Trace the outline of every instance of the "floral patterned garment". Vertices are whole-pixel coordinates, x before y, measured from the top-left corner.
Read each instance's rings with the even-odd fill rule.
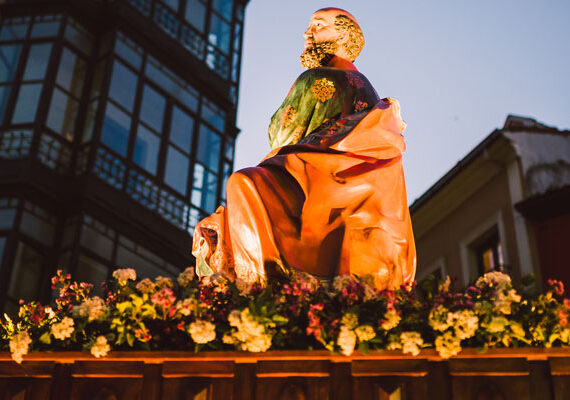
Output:
[[[269,141],[272,149],[287,145],[295,144],[313,132],[321,129],[326,126],[334,126],[335,123],[349,115],[369,109],[377,103],[379,98],[375,90],[365,76],[356,71],[349,71],[330,68],[315,68],[306,71],[297,79],[280,108],[276,111],[271,120],[269,128]]]

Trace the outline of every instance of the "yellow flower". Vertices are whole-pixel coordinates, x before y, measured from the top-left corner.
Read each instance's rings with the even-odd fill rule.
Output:
[[[389,330],[394,328],[397,327],[401,319],[400,315],[398,313],[395,309],[389,309],[384,316],[384,319],[381,324],[381,328],[385,330]]]
[[[336,90],[333,82],[325,78],[321,78],[323,79],[316,80],[312,87],[312,91],[316,99],[323,102],[332,98]]]
[[[444,335],[438,336],[435,341],[436,350],[442,358],[446,359],[451,357],[457,354],[461,351],[460,340],[456,337],[455,337],[451,331],[447,331]]]
[[[356,314],[352,313],[346,313],[342,318],[341,320],[341,324],[346,326],[349,329],[353,329],[357,327],[358,323],[358,318]]]
[[[356,327],[355,332],[360,342],[365,342],[373,339],[376,335],[373,328],[369,325],[361,325],[361,326]]]
[[[472,337],[475,333],[478,327],[479,320],[473,311],[469,310],[463,310],[453,313],[449,313],[447,317],[447,325],[453,326],[456,336],[461,340]]]

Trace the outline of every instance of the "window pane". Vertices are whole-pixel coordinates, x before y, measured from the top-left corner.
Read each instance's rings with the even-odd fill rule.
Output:
[[[20,231],[30,237],[31,237],[48,246],[51,246],[53,242],[54,231],[55,227],[50,223],[27,211],[23,211],[22,217],[20,223]]]
[[[234,152],[234,140],[231,138],[227,138],[225,146],[225,152],[224,150],[225,156],[228,160],[233,160]]]
[[[38,22],[34,23],[31,34],[31,37],[34,38],[46,37],[57,36],[59,29],[60,25],[60,21],[53,21],[51,22]]]
[[[189,153],[191,148],[194,123],[194,119],[189,115],[176,106],[173,107],[171,126],[170,129],[170,141],[178,146],[187,153]]]
[[[185,17],[187,21],[201,32],[205,31],[204,30],[206,14],[206,8],[204,4],[198,0],[188,0],[187,3]]]
[[[142,125],[139,125],[137,133],[133,158],[134,162],[152,174],[156,174],[160,144],[160,138]]]
[[[130,116],[123,112],[118,108],[109,102],[106,109],[103,125],[102,142],[121,155],[126,157],[131,121]]]
[[[219,171],[219,163],[221,147],[221,137],[204,125],[201,125],[199,135],[197,160],[216,173]]]
[[[201,110],[201,114],[202,118],[213,126],[220,131],[224,132],[225,122],[225,113],[213,104],[205,100],[204,99],[203,105]]]
[[[230,38],[231,34],[230,25],[225,22],[215,14],[212,14],[210,21],[210,32],[208,36],[208,41],[217,47],[221,50],[227,55],[229,51]]]
[[[115,53],[119,55],[123,60],[130,64],[138,70],[140,70],[142,63],[142,49],[124,35],[122,33],[118,33],[117,39],[115,43]]]
[[[145,84],[143,91],[143,97],[140,114],[141,120],[147,123],[152,128],[159,132],[162,132],[162,127],[166,102],[165,98],[155,90]]]
[[[42,89],[42,84],[23,84],[20,88],[19,94],[17,99],[16,106],[12,119],[12,123],[20,123],[33,122],[35,118],[37,108]]]
[[[178,77],[162,65],[156,60],[149,56],[145,69],[146,76],[172,96],[177,99],[191,110],[196,112],[198,105],[198,93],[196,90],[185,83]]]
[[[233,1],[231,0],[213,0],[212,6],[214,10],[215,10],[220,13],[223,17],[229,21],[231,21],[233,6]]]
[[[222,179],[221,196],[223,200],[227,199],[226,189],[228,177],[231,175],[231,171],[232,167],[230,163],[224,162],[223,165],[223,175]]]
[[[233,51],[235,52],[239,52],[241,41],[241,29],[242,25],[240,23],[236,23],[234,26],[234,38]]]
[[[25,81],[32,80],[41,80],[44,78],[45,74],[49,61],[49,57],[51,53],[52,43],[43,43],[41,44],[36,44],[31,46],[27,61],[26,67],[23,78]]]
[[[9,85],[2,85],[4,86],[0,86],[0,124],[2,123],[6,106],[7,103],[10,95],[11,90],[11,86]]]
[[[5,247],[6,239],[6,237],[0,237],[0,268],[2,264],[3,255]]]
[[[71,141],[73,139],[75,130],[75,124],[78,108],[78,102],[57,88],[55,88],[53,94],[47,121],[47,126],[56,132],[62,134],[62,136]]]
[[[193,186],[191,196],[191,202],[196,206],[201,208],[208,213],[214,212],[216,207],[217,176],[208,171],[201,164],[195,164],[193,180]]]
[[[0,82],[10,82],[13,80],[18,64],[20,54],[22,45],[16,44],[10,45],[4,45],[0,46]]]
[[[83,254],[80,254],[77,267],[74,272],[73,279],[82,282],[86,282],[94,284],[94,293],[101,295],[100,290],[100,283],[107,280],[108,272],[108,268],[99,262]]]
[[[6,209],[0,209],[0,229],[11,229],[13,224],[16,212],[16,208],[8,208]]]
[[[105,69],[105,59],[96,64],[93,79],[92,85],[89,97],[90,101],[97,97],[101,94],[101,87],[104,75]]]
[[[90,56],[93,46],[93,36],[88,32],[80,25],[73,20],[70,19],[64,33],[65,38],[75,45],[81,50]]]
[[[25,38],[26,34],[29,24],[30,18],[26,18],[24,19],[20,19],[16,21],[12,20],[6,20],[2,26],[0,32],[0,40],[12,40],[21,39]]]
[[[98,255],[102,257],[107,259],[111,259],[112,255],[113,247],[113,240],[104,235],[93,228],[89,226],[84,223],[81,228],[81,237],[80,242],[82,246],[92,251]]]
[[[8,290],[8,295],[15,299],[22,299],[26,301],[34,300],[38,296],[39,282],[41,271],[42,257],[39,252],[27,245],[20,242],[17,249],[15,261],[13,267]]]
[[[71,92],[75,97],[80,97],[85,79],[86,65],[85,61],[67,48],[64,48],[62,54],[56,81],[59,85]]]
[[[87,109],[87,113],[83,133],[82,143],[88,142],[92,138],[95,121],[98,105],[99,104],[98,100],[90,102]]]
[[[179,0],[163,0],[163,2],[169,6],[174,10],[178,10],[179,4]]]
[[[189,166],[189,159],[182,153],[171,146],[169,146],[167,155],[165,175],[164,178],[164,182],[183,195],[185,195],[188,178]]]
[[[110,96],[128,110],[132,112],[133,108],[137,84],[137,75],[130,70],[122,63],[116,60],[113,65],[113,69],[110,90]]]

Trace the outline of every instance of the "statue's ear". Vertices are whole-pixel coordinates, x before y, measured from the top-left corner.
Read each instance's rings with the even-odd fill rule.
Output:
[[[343,45],[349,40],[349,32],[345,30],[343,30],[343,31],[339,33],[338,42]]]

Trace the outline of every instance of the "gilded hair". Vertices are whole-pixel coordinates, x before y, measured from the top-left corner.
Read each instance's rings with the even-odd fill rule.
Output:
[[[357,58],[361,51],[365,43],[364,36],[361,29],[357,23],[346,15],[340,14],[335,17],[335,22],[334,22],[336,30],[340,32],[347,31],[349,36],[347,42],[343,44],[346,52],[349,57],[351,62]]]

